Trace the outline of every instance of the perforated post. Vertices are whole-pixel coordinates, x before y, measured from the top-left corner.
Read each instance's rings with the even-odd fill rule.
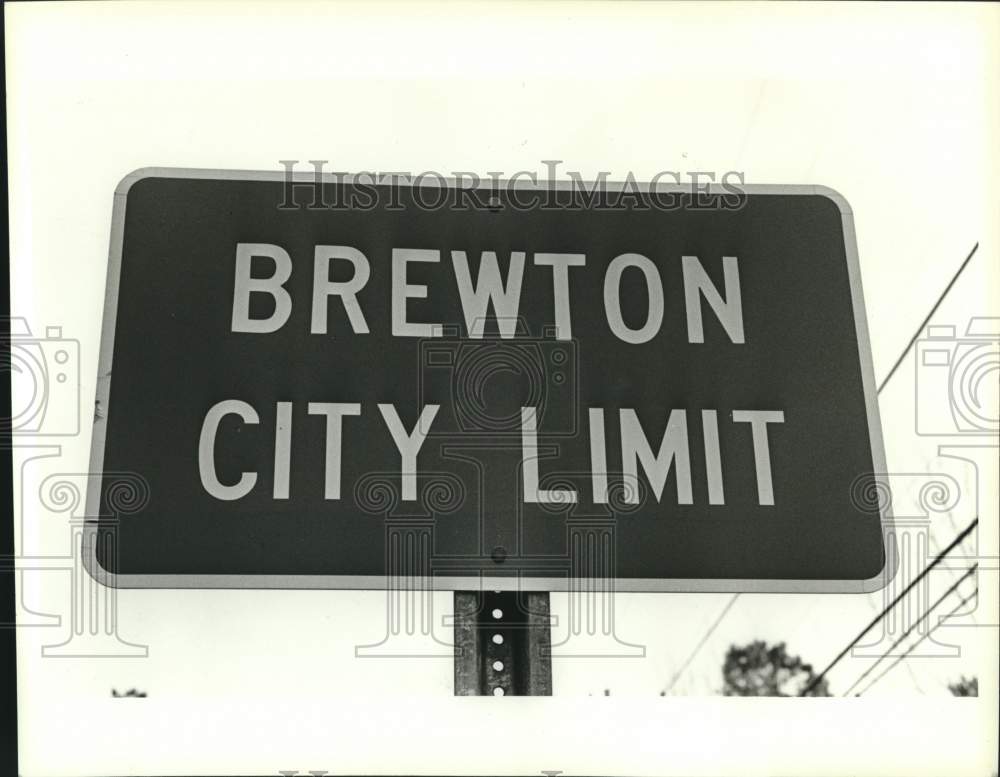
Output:
[[[455,629],[455,695],[552,695],[549,596],[548,592],[489,592],[459,591],[454,593]]]

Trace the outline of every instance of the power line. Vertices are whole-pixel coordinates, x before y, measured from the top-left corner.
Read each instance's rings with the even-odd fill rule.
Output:
[[[958,605],[941,618],[938,623],[919,639],[915,641],[912,645],[867,686],[854,696],[859,697],[870,689],[911,653],[920,643],[926,639],[949,618],[961,609],[970,600],[978,595],[978,587],[968,596],[962,598]]]
[[[662,695],[666,695],[670,693],[678,680],[686,670],[695,657],[717,628],[736,601],[740,594],[736,593],[730,599],[719,615],[703,636],[702,638],[682,665],[674,674]]]
[[[978,515],[959,535],[892,600],[837,656],[800,692],[799,696],[805,696],[818,685],[835,665],[841,661],[854,646],[902,600],[913,588],[937,566],[944,557],[967,537],[978,523]]]
[[[918,619],[907,628],[885,653],[881,654],[878,658],[842,695],[847,696],[858,685],[886,658],[891,654],[893,650],[901,644],[904,639],[928,617],[932,611],[952,593],[956,590],[963,581],[975,572],[978,567],[978,563],[971,566],[960,578],[931,605],[926,609]]]
[[[978,241],[956,272],[903,350],[894,365],[878,387],[876,396],[880,395],[914,345],[921,332],[935,313],[975,254],[978,248]],[[717,620],[713,623],[680,669],[673,677],[664,693],[668,693],[705,644],[711,635],[717,628],[741,593],[736,593],[724,609]]]
[[[939,552],[941,546],[932,533],[928,533],[928,539],[934,552]],[[951,527],[955,532],[959,531],[958,526],[954,519],[953,513],[949,510],[947,513],[948,520]],[[974,556],[976,553],[969,553],[964,540],[959,549],[968,556]],[[948,567],[947,569],[954,580],[959,571],[957,568]],[[974,612],[969,615],[978,626],[978,622]]]
[[[978,241],[959,268],[924,319],[891,369],[878,388],[877,393],[881,393],[882,390],[896,372],[925,327],[953,286],[978,249]]]

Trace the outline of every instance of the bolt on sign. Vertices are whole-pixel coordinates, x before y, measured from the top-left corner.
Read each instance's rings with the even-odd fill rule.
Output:
[[[707,190],[513,185],[485,192],[451,184],[387,185],[363,178],[147,168],[126,176],[115,193],[113,220],[92,464],[85,562],[96,579],[115,586],[382,588],[406,578],[423,587],[567,590],[583,584],[626,591],[869,591],[886,583],[886,506],[873,497],[885,468],[851,212],[841,196],[820,187],[764,186]],[[146,490],[140,510],[115,511],[113,472],[138,474]]]

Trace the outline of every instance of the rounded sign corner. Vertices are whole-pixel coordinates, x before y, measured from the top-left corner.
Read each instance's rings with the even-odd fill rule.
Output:
[[[849,218],[853,218],[853,211],[847,199],[838,191],[830,187],[822,185],[817,185],[812,187],[815,195],[829,200],[834,204],[845,219]]]
[[[95,539],[99,530],[93,527],[90,531],[90,541],[86,541],[81,544],[81,560],[85,570],[94,581],[103,586],[116,589],[123,587],[119,580],[120,576],[104,567],[98,557]]]
[[[153,166],[147,166],[134,169],[122,177],[115,188],[114,195],[117,198],[127,196],[134,185],[145,179],[163,177],[164,169]]]

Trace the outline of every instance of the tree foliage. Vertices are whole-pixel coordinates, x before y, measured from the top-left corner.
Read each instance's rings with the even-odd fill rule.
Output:
[[[142,691],[132,688],[121,694],[116,688],[112,688],[112,697],[117,698],[143,698],[147,697],[146,691]]]
[[[723,696],[798,696],[817,676],[812,666],[801,659],[788,653],[784,641],[770,646],[764,641],[757,640],[743,646],[731,645],[726,655],[723,667]],[[825,677],[809,692],[809,696],[831,696]]]
[[[948,683],[949,690],[954,696],[965,697],[978,697],[978,678],[974,676],[968,679],[963,674],[960,679],[954,683]]]

